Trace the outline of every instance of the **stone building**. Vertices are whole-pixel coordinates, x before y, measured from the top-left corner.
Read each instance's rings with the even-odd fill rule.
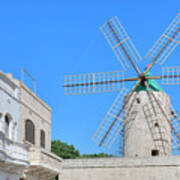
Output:
[[[1,137],[0,146],[1,146],[0,153],[0,177],[6,180],[19,180],[21,176],[23,179],[30,180],[49,180],[54,177],[58,175],[61,171],[62,163],[62,159],[51,153],[51,108],[44,102],[23,83],[19,80],[13,78],[11,74],[5,74],[1,72],[0,75],[0,95],[1,99],[0,108],[0,139]]]
[[[30,148],[30,165],[26,172],[27,180],[48,180],[54,177],[59,174],[61,169],[62,159],[51,153],[51,108],[37,96],[19,80],[19,88],[20,94],[19,92],[20,114],[20,132],[21,136],[20,138],[25,144],[29,144]]]
[[[0,73],[0,96],[1,100],[0,105],[0,179],[5,180],[19,180],[19,179],[22,175],[24,171],[29,165],[29,146],[23,143],[20,139],[20,121],[19,110],[20,106],[19,101],[19,88],[16,82],[11,79],[10,75],[6,75],[1,72]]]

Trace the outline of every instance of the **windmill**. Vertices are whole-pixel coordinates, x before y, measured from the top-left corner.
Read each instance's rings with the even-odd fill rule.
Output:
[[[98,142],[99,146],[104,146],[111,147],[117,137],[123,139],[123,150],[124,156],[143,156],[170,155],[172,151],[172,146],[174,151],[180,150],[180,119],[175,110],[171,107],[169,98],[161,89],[158,85],[155,80],[161,80],[162,84],[166,85],[171,84],[180,84],[180,67],[166,67],[162,68],[162,75],[157,76],[153,76],[149,73],[155,63],[162,65],[180,42],[180,14],[179,12],[172,22],[150,50],[145,57],[145,58],[150,60],[151,63],[146,67],[145,71],[141,73],[137,65],[142,59],[140,55],[134,46],[122,25],[120,23],[117,17],[114,17],[109,20],[100,28],[115,54],[123,69],[122,71],[107,72],[76,75],[69,75],[65,76],[65,81],[64,86],[65,90],[65,94],[80,94],[119,91],[118,95],[93,137],[94,140]],[[137,77],[124,78],[124,72],[132,67],[137,72]],[[130,92],[124,87],[124,83],[135,81],[136,83]]]

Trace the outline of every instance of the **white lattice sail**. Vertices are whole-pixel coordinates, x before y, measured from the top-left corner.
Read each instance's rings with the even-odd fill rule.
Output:
[[[103,25],[100,28],[104,35],[110,45],[116,56],[118,60],[121,64],[124,70],[126,70],[130,68],[129,58],[133,59],[131,60],[137,63],[138,62],[142,59],[140,55],[133,44],[129,37],[124,28],[120,23],[117,17],[116,16],[112,18]]]
[[[110,148],[122,130],[124,122],[122,118],[123,117],[119,117],[118,114],[122,107],[124,101],[124,97],[126,96],[129,91],[126,89],[122,89],[121,91],[116,98],[111,107],[104,118],[97,130],[93,137],[93,140],[97,142],[99,144],[100,142],[103,138],[115,119],[116,119],[115,123],[114,123],[112,128],[109,133],[102,145],[105,147]]]
[[[145,57],[149,60],[151,61],[154,60],[159,64],[162,65],[168,57],[170,55],[180,42],[180,13],[178,13],[178,14],[172,22],[161,36],[157,41],[155,44],[146,55]]]
[[[175,66],[177,67],[163,67],[162,70],[162,84],[165,85],[179,85],[180,83],[180,66]]]
[[[65,76],[64,86],[65,94],[68,95],[82,94],[93,93],[109,92],[114,91],[120,91],[123,87],[124,89],[124,75],[123,71],[115,71],[111,72],[106,72],[94,73],[75,75],[69,75]]]

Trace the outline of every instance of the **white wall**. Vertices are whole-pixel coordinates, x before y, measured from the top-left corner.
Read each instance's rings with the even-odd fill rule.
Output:
[[[18,175],[13,175],[6,173],[5,173],[1,171],[0,172],[0,180],[19,180],[20,176]]]
[[[180,180],[180,156],[170,156],[166,157],[134,158],[117,158],[83,159],[65,160],[63,170],[59,177],[60,180]]]
[[[130,100],[126,106],[124,117],[124,137],[123,135],[124,143],[124,157],[152,157],[152,150],[158,150],[160,156],[171,155],[171,128],[167,120],[162,113],[159,108],[158,104],[153,99],[149,97],[148,93],[145,91],[141,91],[133,94],[132,98]],[[162,108],[164,109],[167,114],[170,114],[170,101],[169,96],[162,92],[153,92],[157,99],[161,104]],[[139,103],[138,104],[137,99],[139,99]],[[157,124],[157,127],[154,125]]]
[[[5,131],[5,122],[4,118],[7,113],[12,117],[12,120],[10,121],[9,130],[9,138],[12,140],[18,141],[18,136],[17,131],[18,133],[19,119],[19,103],[17,98],[18,92],[18,87],[17,87],[8,79],[7,79],[0,74],[0,100],[1,98],[0,105],[0,113],[2,113],[1,117],[0,118],[0,131],[4,132],[2,133],[8,133],[6,132]]]
[[[25,139],[25,121],[28,119],[32,121],[34,123],[35,127],[35,147],[40,147],[40,131],[41,129],[44,130],[45,134],[45,149],[50,152],[51,150],[51,111],[50,107],[39,98],[30,90],[24,85],[22,83],[20,86],[20,100],[21,98],[20,107],[20,114],[21,132],[21,140],[24,141]]]
[[[50,178],[41,178],[37,176],[30,175],[26,175],[26,180],[50,180]]]
[[[27,174],[29,175],[26,175],[26,179],[29,180],[40,180],[39,177],[31,175]]]
[[[26,145],[20,142],[19,130],[20,126],[19,109],[20,108],[19,103],[18,94],[19,96],[19,88],[13,81],[12,77],[8,77],[0,71],[0,160],[1,158],[0,165],[0,180],[19,180],[20,177],[25,168],[29,165],[29,147]],[[7,114],[10,118],[8,124],[5,120],[5,117]]]

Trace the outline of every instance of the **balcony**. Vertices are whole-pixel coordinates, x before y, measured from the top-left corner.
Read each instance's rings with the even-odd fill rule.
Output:
[[[31,147],[30,150],[30,166],[28,169],[27,175],[30,174],[32,174],[37,177],[44,179],[50,179],[54,177],[61,172],[62,168],[62,159],[53,154],[42,149],[41,148]]]
[[[12,173],[14,173],[14,170],[17,174],[18,168],[20,172],[21,170],[29,165],[29,146],[24,144],[18,143],[20,142],[15,142],[11,140],[7,137],[5,136],[3,132],[0,131],[0,168],[2,168],[6,171]]]

